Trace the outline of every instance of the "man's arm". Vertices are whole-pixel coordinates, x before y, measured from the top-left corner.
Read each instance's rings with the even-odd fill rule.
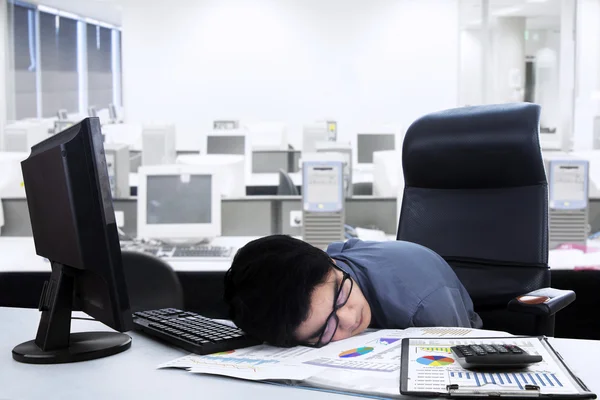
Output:
[[[472,304],[464,304],[459,288],[440,287],[423,299],[419,305],[412,319],[413,326],[422,326],[420,327],[435,326],[462,327],[472,327],[470,315],[473,314]]]

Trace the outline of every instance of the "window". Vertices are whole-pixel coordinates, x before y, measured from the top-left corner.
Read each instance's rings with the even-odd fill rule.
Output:
[[[65,109],[70,113],[78,112],[79,104],[78,98],[79,94],[79,87],[77,65],[77,20],[62,17],[49,13],[39,12],[40,36],[41,81],[42,93],[42,117],[53,117],[59,109]]]
[[[112,60],[112,29],[91,24],[87,24],[86,30],[87,42],[87,59],[88,81],[88,102],[89,106],[94,106],[98,109],[107,108],[109,103],[113,103],[113,83]]]

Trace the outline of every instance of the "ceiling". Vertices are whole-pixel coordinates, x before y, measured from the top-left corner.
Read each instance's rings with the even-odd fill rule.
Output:
[[[124,0],[27,0],[27,2],[46,6],[78,15],[82,17],[92,18],[102,22],[117,26],[121,26],[121,18],[122,4]]]
[[[560,22],[561,0],[489,0],[490,7],[489,14],[492,17],[527,17],[527,29],[539,29],[560,28]],[[460,0],[460,19],[462,27],[474,27],[481,24],[482,0]]]

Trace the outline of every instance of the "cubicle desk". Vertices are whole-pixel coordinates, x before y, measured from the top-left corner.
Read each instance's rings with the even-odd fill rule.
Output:
[[[2,398],[23,400],[48,398],[73,399],[158,399],[175,398],[179,400],[192,399],[284,399],[289,400],[350,398],[348,396],[293,387],[246,381],[223,377],[190,373],[180,370],[157,370],[156,366],[187,354],[187,352],[155,340],[135,331],[127,333],[132,337],[132,347],[123,353],[100,359],[70,364],[46,365],[30,365],[16,362],[9,355],[15,345],[34,338],[39,320],[39,311],[0,307],[0,319],[3,323],[2,339],[0,343],[0,385]],[[577,376],[582,379],[590,391],[600,394],[600,382],[597,378],[597,371],[592,361],[600,359],[600,342],[583,340],[550,338],[550,342]],[[72,331],[111,331],[108,327],[96,321],[72,320]]]
[[[226,198],[222,200],[222,236],[263,236],[273,234],[301,235],[301,227],[290,227],[290,211],[301,210],[301,196],[247,196],[239,198]],[[351,226],[370,227],[382,230],[387,234],[395,235],[397,224],[397,202],[395,198],[387,198],[368,196],[356,196],[346,199],[346,223]],[[2,229],[2,236],[31,236],[32,234],[26,199],[1,199],[5,217],[5,225]],[[137,199],[133,198],[113,199],[113,208],[124,213],[124,221],[123,232],[132,237],[137,237]]]
[[[32,238],[28,237],[14,238],[0,238],[0,306],[37,308],[41,291],[44,281],[48,279],[50,274],[50,266],[48,262],[36,255]],[[553,287],[563,289],[573,289],[577,295],[576,301],[563,311],[558,313],[556,319],[556,336],[585,339],[600,339],[600,321],[597,317],[600,306],[600,298],[597,293],[600,286],[600,271],[551,270]],[[230,267],[230,260],[217,262],[177,262],[171,263],[177,274],[183,287],[185,308],[215,318],[228,318],[228,313],[223,298],[223,280],[225,271]],[[253,237],[220,237],[215,240],[215,244],[240,248]]]
[[[88,399],[92,400],[119,399],[175,399],[179,400],[218,399],[284,399],[288,400],[349,398],[346,396],[298,389],[292,387],[253,382],[217,376],[193,374],[180,370],[157,370],[156,367],[160,364],[188,354],[188,352],[157,341],[137,332],[128,332],[132,339],[132,347],[125,352],[109,357],[71,364],[41,365],[20,364],[12,359],[11,352],[15,345],[34,338],[39,320],[39,311],[10,308],[0,308],[0,319],[3,326],[0,343],[0,398],[5,399],[37,400],[42,399]],[[98,322],[73,320],[71,331],[111,331],[108,327]]]

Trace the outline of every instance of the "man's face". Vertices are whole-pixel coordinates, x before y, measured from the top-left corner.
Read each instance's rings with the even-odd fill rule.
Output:
[[[295,335],[297,340],[303,343],[316,344],[329,316],[333,310],[335,299],[343,279],[343,273],[336,268],[332,268],[324,282],[316,287],[312,293],[309,313],[307,318],[296,330]],[[356,282],[353,282],[353,286],[346,304],[337,310],[336,314],[339,320],[339,324],[331,341],[341,340],[358,334],[362,332],[369,326],[371,319],[371,310],[362,292]]]

